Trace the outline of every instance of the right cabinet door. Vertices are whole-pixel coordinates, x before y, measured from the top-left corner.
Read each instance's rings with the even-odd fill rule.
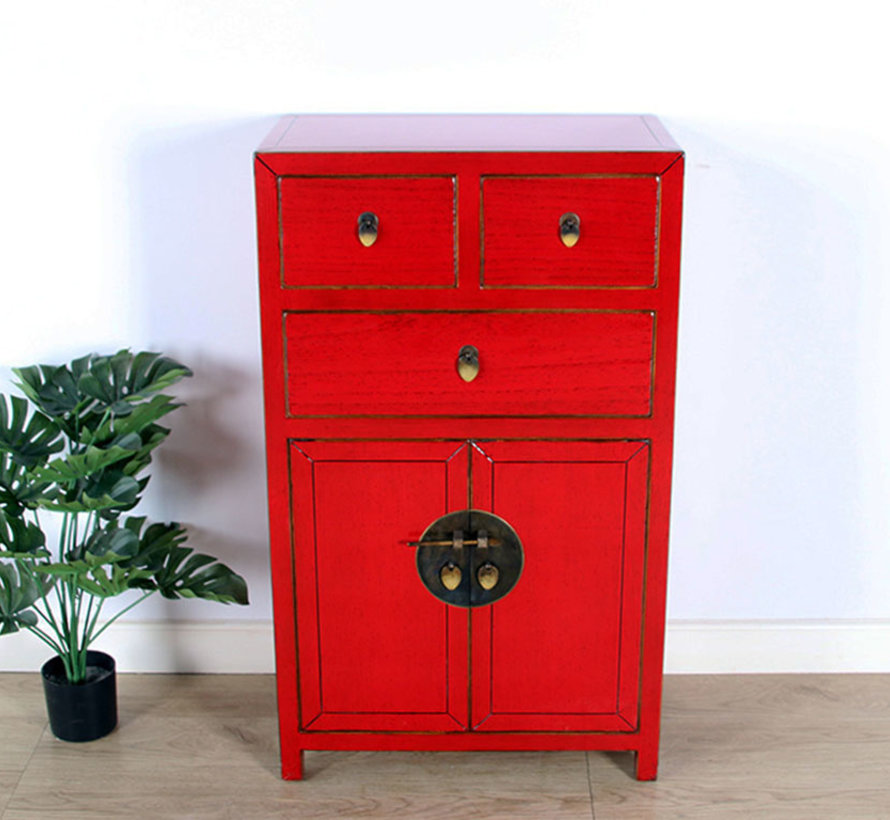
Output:
[[[472,610],[471,726],[475,731],[631,731],[637,728],[644,569],[646,553],[649,446],[646,441],[491,441],[472,444],[472,505],[508,520],[523,542],[525,560],[522,574],[513,591],[493,605]]]

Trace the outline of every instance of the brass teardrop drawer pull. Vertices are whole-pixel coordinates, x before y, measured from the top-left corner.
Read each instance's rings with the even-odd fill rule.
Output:
[[[375,243],[378,237],[379,221],[377,215],[372,212],[364,212],[359,215],[357,229],[358,238],[363,246],[369,247]]]
[[[480,586],[485,590],[491,590],[497,585],[500,573],[497,567],[490,562],[486,562],[479,567],[477,571],[477,579]]]
[[[580,218],[576,213],[568,212],[561,216],[559,223],[559,231],[560,239],[566,247],[572,247],[580,240]]]
[[[479,359],[479,351],[474,345],[465,345],[460,349],[457,361],[457,371],[461,378],[466,382],[471,382],[478,376],[480,368]]]
[[[460,568],[452,562],[448,562],[440,570],[439,576],[443,586],[450,591],[456,590],[460,584],[462,576]]]

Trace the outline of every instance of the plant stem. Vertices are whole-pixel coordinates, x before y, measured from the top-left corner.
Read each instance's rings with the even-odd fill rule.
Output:
[[[69,629],[69,618],[68,609],[66,601],[67,585],[66,581],[59,579],[54,588],[59,607],[59,617],[61,624],[59,630],[63,645],[67,644],[67,637]],[[68,528],[69,513],[64,513],[62,523],[61,531],[59,537],[59,549],[58,562],[63,561]],[[66,665],[66,673],[68,670],[68,665]]]
[[[59,550],[58,561],[61,562],[64,560],[64,552],[67,541],[67,536],[69,517],[70,514],[66,512],[63,516],[60,535],[59,538]]]
[[[83,621],[84,625],[83,638],[80,648],[81,653],[85,652],[88,646],[89,627],[94,600],[94,596],[90,595],[88,599],[87,610]]]
[[[78,626],[76,593],[75,589],[75,585],[73,581],[66,579],[65,584],[69,600],[69,619],[67,625],[67,632],[66,636],[67,646],[67,653],[70,657],[73,671],[73,675],[72,682],[79,682],[82,678],[80,667],[78,660],[78,649],[77,630]]]
[[[62,579],[55,584],[54,588],[59,606],[60,612],[59,616],[61,624],[60,630],[63,630],[67,628],[68,618],[67,607],[65,601],[64,587],[65,583]]]
[[[33,602],[32,608],[52,629],[60,644],[64,644],[64,636],[57,623],[53,615],[52,610],[45,595],[41,595],[38,599]],[[40,588],[43,586],[43,579],[35,572],[30,560],[19,558],[15,558],[15,562],[21,577],[28,575],[33,583]],[[39,605],[42,601],[46,611],[41,610]]]
[[[45,614],[41,609],[36,602],[31,606],[37,613],[52,629],[56,638],[60,644],[64,644],[64,636],[53,615],[52,610],[45,598],[43,602],[46,610]]]
[[[155,590],[149,590],[125,608],[110,618],[95,634],[91,636],[90,641],[94,641],[100,635],[115,621],[138,604],[140,603],[155,592]]]
[[[83,449],[85,452],[88,447],[93,445],[99,432],[100,432],[104,425],[108,420],[111,414],[111,408],[107,407],[97,427],[96,426],[90,439],[86,444],[82,445]],[[79,423],[76,429],[78,434],[76,438],[79,438]],[[77,421],[79,422],[79,416]]]
[[[64,648],[57,643],[52,637],[36,626],[26,626],[25,628],[45,643],[58,655],[65,661],[65,653]],[[66,672],[68,667],[66,663]]]
[[[85,647],[91,645],[95,637],[93,633],[100,614],[104,604],[105,599],[101,598],[99,601],[91,620],[85,625],[85,636],[84,643]]]
[[[83,626],[82,635],[79,647],[78,662],[85,672],[87,664],[87,654],[90,641],[89,629],[91,612],[95,598],[89,594],[86,614],[82,620]]]
[[[74,435],[73,440],[69,442],[69,447],[72,453],[76,453],[84,451],[87,445],[83,445],[81,449],[79,446],[80,428],[80,420],[81,412],[93,403],[93,398],[85,398],[79,402],[72,411],[74,422]]]
[[[74,512],[73,517],[73,525],[71,529],[70,539],[69,544],[69,550],[77,546],[78,534],[79,514]]]
[[[98,512],[92,511],[87,514],[87,520],[84,529],[84,539],[85,545],[94,531],[100,528],[98,516]]]

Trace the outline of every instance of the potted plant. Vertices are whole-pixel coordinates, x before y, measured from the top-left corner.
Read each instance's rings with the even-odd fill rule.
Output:
[[[44,365],[13,369],[24,397],[0,395],[0,635],[27,629],[56,653],[42,668],[51,727],[56,737],[76,741],[91,740],[109,733],[117,723],[114,660],[88,647],[119,617],[156,592],[167,598],[195,597],[226,603],[248,604],[245,580],[211,556],[198,554],[183,544],[187,533],[179,523],[146,523],[145,517],[128,514],[139,502],[150,477],[144,474],[154,452],[170,431],[157,422],[180,405],[163,391],[192,373],[183,365],[158,353],[121,351],[112,355],[87,355],[60,367]],[[99,621],[106,599],[132,591],[138,597],[106,621]]]

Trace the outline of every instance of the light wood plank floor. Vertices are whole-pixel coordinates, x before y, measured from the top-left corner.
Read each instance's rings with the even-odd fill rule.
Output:
[[[46,725],[39,676],[0,674],[0,819],[5,820],[55,820],[59,818],[369,818],[633,818],[787,818],[797,820],[863,818],[890,820],[890,675],[672,676],[666,679],[660,778],[653,784],[633,781],[631,755],[575,752],[531,753],[306,753],[307,781],[285,783],[278,776],[274,682],[271,676],[205,676],[119,675],[120,726],[111,736],[90,744],[67,744],[53,738]]]

